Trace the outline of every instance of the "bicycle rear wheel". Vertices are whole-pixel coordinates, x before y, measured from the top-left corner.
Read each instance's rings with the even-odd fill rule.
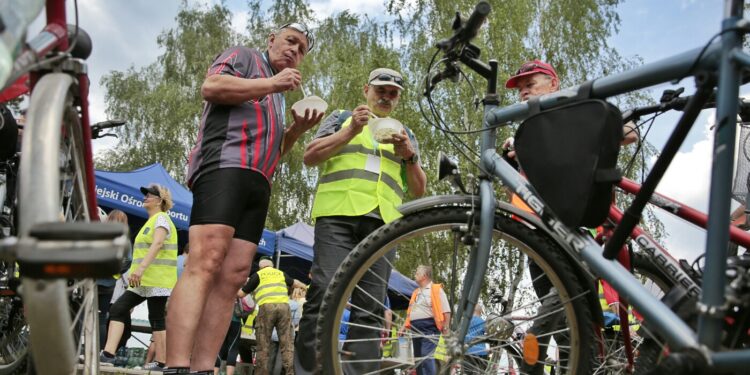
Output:
[[[584,295],[592,292],[592,287],[581,282],[563,252],[546,236],[507,215],[496,215],[490,266],[481,295],[488,314],[484,332],[472,336],[459,354],[450,351],[443,357],[440,349],[419,358],[403,354],[398,358],[383,358],[375,344],[375,353],[366,350],[362,343],[382,342],[384,304],[363,290],[362,285],[378,283],[384,287],[391,273],[376,270],[390,269],[405,275],[413,275],[417,264],[430,264],[433,268],[433,280],[442,283],[452,306],[456,304],[465,279],[465,267],[471,247],[463,243],[473,243],[469,207],[438,207],[409,215],[380,228],[361,242],[342,263],[328,288],[321,309],[318,324],[319,363],[324,374],[407,372],[421,364],[437,358],[450,371],[465,373],[545,373],[590,374],[594,349],[594,322]],[[413,289],[388,292],[394,310],[404,309],[410,298]],[[411,332],[410,338],[434,343],[440,340],[438,336]],[[398,329],[404,328],[404,313],[394,313],[393,324]],[[371,333],[339,338],[342,325],[350,331]],[[343,325],[342,317],[348,304],[352,320]],[[525,341],[530,362],[538,361],[533,368],[523,360]],[[486,345],[478,352],[465,350],[475,344]],[[409,346],[401,339],[400,346],[408,352]],[[529,269],[528,261],[535,263],[534,271]],[[540,353],[536,356],[531,355],[534,348]]]
[[[28,115],[28,125],[23,136],[19,190],[19,237],[23,239],[35,224],[47,222],[76,221],[90,221],[86,185],[88,177],[84,171],[82,127],[73,92],[75,88],[73,80],[68,74],[51,73],[43,76],[37,84],[32,95]],[[44,280],[27,278],[22,276],[22,295],[26,317],[30,327],[30,342],[36,370],[40,374],[72,373],[78,360],[78,353],[87,356],[87,363],[91,363],[92,355],[98,352],[97,296],[95,283],[93,279],[73,280]],[[92,370],[87,367],[83,372],[88,373]]]
[[[603,357],[598,366],[596,372],[610,374],[645,373],[653,369],[656,363],[664,344],[654,340],[655,335],[648,330],[637,313],[632,315],[635,321],[630,323],[636,325],[638,330],[631,330],[631,341],[634,363],[634,372],[629,371],[627,355],[621,332],[605,329],[603,333]],[[631,261],[633,274],[652,295],[660,299],[674,286],[673,282],[654,264],[645,256],[634,252]]]

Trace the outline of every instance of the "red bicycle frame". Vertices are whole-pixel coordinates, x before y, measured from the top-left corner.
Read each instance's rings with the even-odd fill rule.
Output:
[[[86,192],[89,217],[93,220],[99,220],[95,187],[95,179],[91,141],[91,134],[88,96],[90,83],[87,73],[76,73],[78,84],[78,91],[76,97],[77,103],[80,107],[80,117],[82,129],[84,173],[86,178]],[[66,17],[65,0],[46,0],[46,17],[47,23],[41,33],[30,44],[34,45],[34,51],[35,55],[42,57],[53,51],[63,52],[70,48]],[[43,73],[37,72],[31,72],[29,82],[31,93],[36,83]]]

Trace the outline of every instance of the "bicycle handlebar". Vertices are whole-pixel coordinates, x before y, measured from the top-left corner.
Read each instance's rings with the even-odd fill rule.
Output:
[[[110,135],[114,136],[114,134],[100,134],[104,129],[115,128],[124,125],[128,122],[124,120],[108,120],[100,122],[91,125],[92,139],[100,138],[106,136]]]
[[[692,96],[688,96],[686,97],[675,97],[670,100],[658,104],[634,108],[623,112],[623,123],[636,120],[643,116],[659,112],[663,112],[669,110],[683,111],[685,107]],[[750,122],[750,102],[745,101],[743,98],[739,98],[738,105],[738,114],[743,122]],[[703,106],[704,109],[711,108],[715,108],[716,104],[715,100],[711,100]]]
[[[483,0],[476,5],[474,10],[464,25],[456,34],[458,43],[469,43],[478,33],[479,29],[486,19],[491,10],[490,4]]]
[[[490,67],[478,60],[480,53],[480,49],[470,43],[472,39],[476,37],[480,28],[486,19],[491,10],[490,4],[485,0],[481,0],[475,7],[468,19],[464,22],[457,11],[452,27],[454,34],[450,38],[442,40],[436,43],[436,48],[442,50],[446,56],[446,66],[444,70],[426,78],[426,84],[425,95],[429,95],[433,88],[440,82],[445,79],[457,80],[460,73],[455,61],[459,60],[484,77],[489,79],[490,71]]]

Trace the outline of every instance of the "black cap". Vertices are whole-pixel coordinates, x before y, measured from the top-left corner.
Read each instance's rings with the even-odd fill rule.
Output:
[[[161,198],[159,191],[155,186],[151,185],[152,186],[144,187],[140,187],[140,190],[144,196],[148,194],[151,194]]]

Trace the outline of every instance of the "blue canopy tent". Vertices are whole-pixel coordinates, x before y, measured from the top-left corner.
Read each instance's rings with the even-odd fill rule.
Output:
[[[172,219],[178,231],[181,250],[187,239],[187,233],[192,203],[192,193],[172,178],[160,163],[157,163],[128,172],[112,172],[96,170],[96,190],[98,205],[109,211],[113,209],[119,209],[127,214],[132,237],[136,235],[148,217],[143,205],[143,195],[140,191],[140,186],[147,186],[152,183],[157,183],[169,189],[172,195],[174,207],[167,212]],[[264,229],[263,235],[260,241],[259,253],[263,255],[273,255],[275,251],[276,236],[275,232]]]
[[[280,254],[277,266],[291,276],[300,280],[310,280],[307,276],[310,269],[313,258],[314,228],[304,222],[299,222],[277,232],[277,247]],[[395,270],[393,270],[389,278],[388,293],[391,302],[392,308],[396,310],[405,309],[408,305],[409,299],[413,291],[417,288],[417,283]]]

